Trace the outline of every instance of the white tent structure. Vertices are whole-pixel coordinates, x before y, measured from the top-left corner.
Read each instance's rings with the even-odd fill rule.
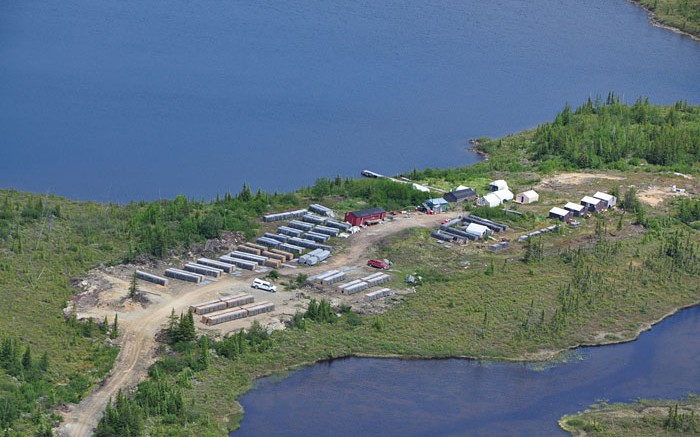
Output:
[[[429,193],[430,191],[431,190],[427,187],[416,183],[413,183],[412,186],[413,189],[423,192],[425,192]]]
[[[539,201],[539,195],[536,191],[532,190],[527,191],[516,194],[514,201],[518,203],[525,204],[533,203]]]
[[[497,207],[501,204],[501,200],[498,196],[493,193],[489,193],[484,196],[479,199],[478,198],[477,204],[480,206],[487,206],[492,208]]]
[[[492,232],[489,228],[483,225],[471,223],[464,229],[468,234],[473,235],[479,238],[483,238],[487,235]]]
[[[490,192],[491,191],[508,190],[509,188],[507,182],[504,180],[495,180],[490,183],[488,188]]]
[[[491,193],[498,197],[501,203],[515,199],[513,194],[510,190],[506,189],[502,189]]]

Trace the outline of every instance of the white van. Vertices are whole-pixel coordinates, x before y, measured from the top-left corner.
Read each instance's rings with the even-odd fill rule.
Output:
[[[269,282],[256,278],[255,278],[252,284],[252,288],[253,288],[259,289],[271,292],[275,292],[277,291],[277,287]]]

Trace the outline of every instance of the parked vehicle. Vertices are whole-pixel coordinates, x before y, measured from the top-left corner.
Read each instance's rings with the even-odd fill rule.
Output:
[[[367,265],[375,268],[382,269],[384,270],[389,269],[390,265],[384,262],[385,261],[377,260],[373,260],[371,259],[367,261]]]
[[[256,278],[255,278],[252,284],[252,288],[259,289],[266,291],[273,292],[273,293],[277,291],[277,287],[269,282]]]

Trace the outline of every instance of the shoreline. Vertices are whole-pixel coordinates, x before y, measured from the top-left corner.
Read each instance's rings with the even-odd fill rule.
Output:
[[[700,42],[700,37],[667,24],[661,22],[656,16],[655,12],[651,10],[637,0],[629,0],[632,4],[640,8],[646,12],[649,21],[652,26],[664,29],[680,35],[688,37],[695,41]]]
[[[324,363],[332,363],[333,361],[354,358],[387,359],[393,359],[413,361],[423,360],[425,361],[454,359],[472,361],[488,361],[510,363],[545,363],[550,362],[563,353],[586,347],[604,347],[633,342],[639,339],[642,333],[649,331],[658,324],[684,310],[700,306],[700,300],[693,303],[675,308],[656,319],[637,329],[633,337],[629,338],[588,343],[580,343],[569,347],[556,350],[542,350],[525,356],[515,357],[480,357],[460,355],[443,356],[439,355],[407,355],[391,354],[351,353],[343,356],[323,358],[313,361],[300,363],[278,370],[267,372],[252,377],[250,388],[240,393],[236,398],[236,402],[241,409],[241,414],[238,422],[232,423],[233,427],[228,429],[230,433],[240,428],[240,421],[245,417],[245,410],[239,400],[243,395],[255,388],[255,380],[286,372],[295,372],[304,368]]]

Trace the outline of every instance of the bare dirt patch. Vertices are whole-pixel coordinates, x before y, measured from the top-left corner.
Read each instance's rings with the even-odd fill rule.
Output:
[[[669,187],[659,187],[650,185],[638,191],[637,196],[638,200],[653,207],[659,206],[661,204],[666,200],[673,197],[682,196],[689,196],[688,192],[682,192],[674,191]]]
[[[592,173],[574,172],[572,173],[561,173],[547,179],[543,179],[540,183],[535,186],[535,189],[552,188],[556,188],[564,186],[577,186],[590,183],[592,180],[601,179],[617,181],[624,180],[625,178],[621,176],[617,176],[603,173]]]

